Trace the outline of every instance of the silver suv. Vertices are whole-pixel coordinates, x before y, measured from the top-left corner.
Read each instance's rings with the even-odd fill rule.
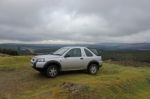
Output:
[[[52,78],[57,76],[60,71],[80,70],[87,70],[88,73],[92,74],[96,74],[99,69],[102,65],[102,60],[101,56],[97,56],[94,52],[89,49],[85,47],[64,47],[60,49],[51,54],[46,55],[42,55],[36,56],[31,59],[31,63],[34,65],[32,67],[42,73],[47,75],[47,77],[52,77]]]

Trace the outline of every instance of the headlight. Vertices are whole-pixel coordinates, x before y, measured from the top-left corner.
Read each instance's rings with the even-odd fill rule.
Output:
[[[37,62],[45,62],[45,59],[43,58],[39,58],[38,57]]]

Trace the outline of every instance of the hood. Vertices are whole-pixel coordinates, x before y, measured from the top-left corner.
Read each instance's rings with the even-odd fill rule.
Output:
[[[53,55],[47,54],[49,55],[38,55],[34,57],[36,58],[57,58],[61,56],[57,55]]]

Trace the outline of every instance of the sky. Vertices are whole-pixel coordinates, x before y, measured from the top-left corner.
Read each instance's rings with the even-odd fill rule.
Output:
[[[149,3],[150,5],[150,0],[0,0],[0,43],[29,43],[52,44],[67,44],[100,43],[150,43],[150,8]]]

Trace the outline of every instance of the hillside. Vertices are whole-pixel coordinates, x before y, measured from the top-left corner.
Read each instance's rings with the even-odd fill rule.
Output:
[[[31,56],[7,56],[5,57],[0,57],[0,98],[9,99],[43,99],[47,98],[52,99],[103,99],[150,99],[150,68],[145,66],[146,67],[136,67],[126,66],[109,63],[104,63],[103,66],[97,75],[93,76],[80,71],[76,72],[65,72],[60,74],[57,78],[51,79],[47,78],[31,68],[30,60]]]
[[[34,50],[49,49],[55,50],[61,47],[66,46],[81,46],[92,47],[97,48],[103,50],[143,50],[141,51],[146,50],[150,50],[150,43],[104,43],[88,44],[19,44],[11,43],[7,43],[5,44],[0,44],[0,48],[4,48],[9,49],[9,48],[19,50],[26,50],[24,49],[32,50],[30,49]]]

